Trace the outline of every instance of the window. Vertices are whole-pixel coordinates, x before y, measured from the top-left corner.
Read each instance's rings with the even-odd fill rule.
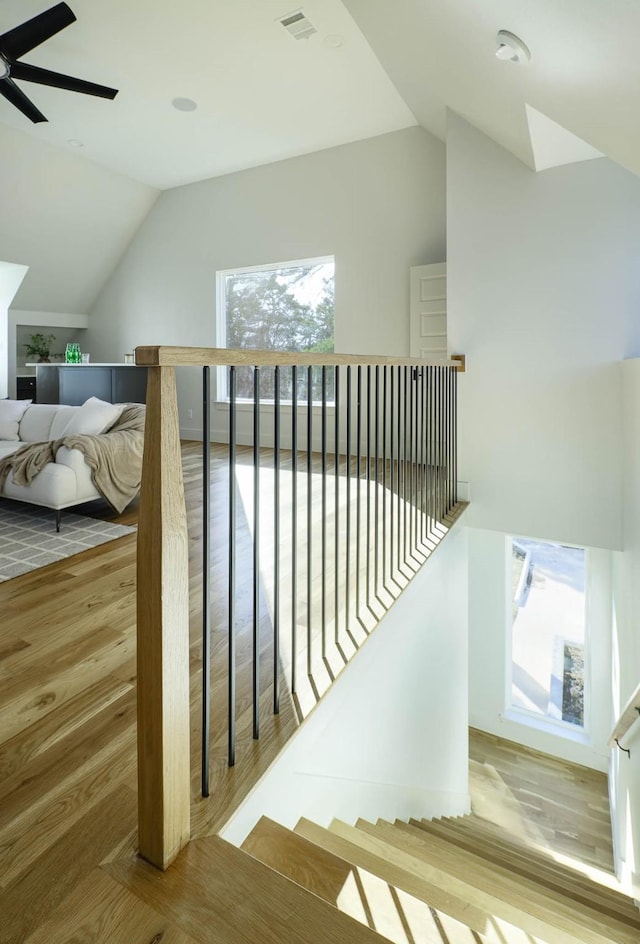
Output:
[[[512,709],[562,725],[583,729],[585,725],[585,666],[586,652],[585,549],[519,538],[511,538],[510,543],[511,592],[510,597],[511,653],[508,701]]]
[[[257,349],[287,352],[333,352],[334,346],[334,257],[324,257],[248,268],[217,272],[217,346],[238,349]],[[240,367],[237,371],[237,395],[240,399],[253,397],[253,370]],[[265,369],[261,374],[261,400],[272,400],[274,396],[274,371]],[[222,368],[218,372],[218,399],[228,399],[228,371]],[[281,399],[291,400],[291,372],[282,370],[281,375]],[[315,400],[321,399],[321,372],[313,369],[313,395]],[[299,372],[298,395],[301,400],[306,397],[306,370]],[[333,376],[327,378],[327,398],[333,400]]]

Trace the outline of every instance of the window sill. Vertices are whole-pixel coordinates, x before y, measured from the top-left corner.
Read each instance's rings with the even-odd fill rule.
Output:
[[[592,741],[586,728],[580,728],[567,722],[559,721],[540,715],[533,714],[521,709],[509,708],[500,715],[501,720],[517,723],[541,732],[569,740],[575,743],[590,746]]]

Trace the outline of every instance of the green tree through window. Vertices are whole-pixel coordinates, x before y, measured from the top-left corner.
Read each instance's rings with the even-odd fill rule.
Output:
[[[218,287],[222,318],[219,322],[220,341],[228,348],[266,350],[288,352],[332,352],[334,348],[334,263],[332,258],[302,261],[252,269],[244,269],[218,273]],[[237,397],[253,398],[253,372],[251,368],[240,368],[237,372]],[[274,399],[274,370],[266,368],[261,371],[261,399]],[[284,401],[292,399],[291,369],[282,369],[280,396]],[[313,369],[313,400],[321,400],[321,369]],[[302,400],[307,397],[306,370],[300,369],[298,381],[298,397]],[[333,400],[333,371],[327,371],[327,399]]]

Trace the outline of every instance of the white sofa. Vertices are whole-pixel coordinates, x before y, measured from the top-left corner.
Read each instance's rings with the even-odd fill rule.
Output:
[[[61,510],[82,503],[102,498],[92,479],[92,471],[80,449],[62,446],[57,450],[55,461],[48,462],[27,485],[18,485],[13,480],[13,471],[9,473],[0,492],[2,497],[40,505],[55,510],[58,530]],[[70,433],[101,433],[100,423],[89,428],[82,421],[86,418],[88,402],[83,407],[51,404],[33,404],[29,401],[16,401],[2,400],[0,404],[0,460],[14,453],[26,443],[40,443],[59,440]],[[112,412],[102,409],[105,418],[101,425],[107,428],[115,422],[122,411],[122,405],[104,404],[97,400],[104,408],[109,407]]]

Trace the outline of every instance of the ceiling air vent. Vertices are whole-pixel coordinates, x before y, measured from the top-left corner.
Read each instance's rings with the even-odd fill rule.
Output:
[[[318,31],[316,29],[302,11],[290,14],[278,20],[292,36],[297,40],[306,39]]]

